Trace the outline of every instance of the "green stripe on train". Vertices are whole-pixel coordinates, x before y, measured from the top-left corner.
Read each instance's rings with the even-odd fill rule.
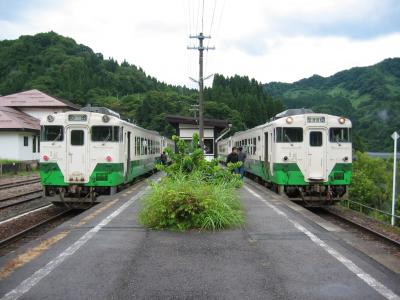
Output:
[[[264,162],[254,160],[250,160],[245,163],[245,171],[251,173],[265,180],[265,181],[272,182],[279,185],[308,185],[309,183],[304,181],[304,176],[296,163],[273,163],[273,175],[271,175],[269,170],[270,168],[265,166]],[[328,177],[328,182],[322,183],[325,185],[348,185],[351,183],[352,163],[336,163],[333,169]]]
[[[124,183],[132,181],[133,179],[150,171],[155,168],[155,163],[154,159],[149,159],[145,160],[141,160],[131,161],[129,170],[127,175],[125,177],[123,163],[101,163],[97,164],[89,178],[89,182],[84,184],[84,186],[117,186]],[[64,177],[57,163],[40,163],[40,176],[42,185],[55,186],[66,186],[70,184],[65,182]]]

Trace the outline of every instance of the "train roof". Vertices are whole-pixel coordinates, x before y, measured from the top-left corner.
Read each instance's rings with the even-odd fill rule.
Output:
[[[237,132],[232,136],[237,136],[251,131],[259,129],[276,124],[283,123],[283,120],[289,116],[294,117],[302,117],[304,118],[308,116],[323,116],[333,118],[340,118],[340,116],[328,115],[330,114],[322,113],[316,113],[309,109],[290,109],[276,115],[275,117],[279,116],[279,118],[274,118],[267,122],[263,124],[261,124],[255,127],[242,131]],[[352,125],[351,121],[349,119],[345,118],[348,122],[345,126]],[[286,125],[286,120],[285,123]]]
[[[297,115],[307,114],[311,114],[315,112],[314,111],[310,109],[301,108],[299,109],[289,109],[275,115],[275,119],[292,116]]]
[[[119,118],[121,118],[119,113],[116,112],[112,110],[105,107],[97,107],[88,106],[81,108],[81,111],[90,112],[98,113],[107,115],[112,116]]]
[[[106,114],[110,116],[111,121],[124,123],[126,125],[132,126],[140,130],[146,131],[146,132],[154,134],[161,136],[162,135],[158,132],[153,130],[146,129],[135,124],[128,122],[124,120],[119,117],[119,114],[114,112],[117,115],[115,115],[108,113],[101,113],[106,110],[101,110],[95,111],[82,110],[78,111],[68,111],[63,113],[51,114],[56,120],[58,119],[65,123],[66,121],[64,120],[66,120],[65,116],[78,114],[81,113],[89,113],[90,115],[99,116],[101,120],[101,117]],[[46,124],[50,124],[51,125],[53,123],[48,121],[48,118],[42,118],[41,122],[39,123],[42,125]],[[113,111],[106,108],[103,108],[109,111],[107,112],[113,112]],[[104,125],[108,124],[112,125],[112,123],[104,123]],[[91,107],[95,110],[99,108],[93,107]],[[91,121],[93,122],[91,123],[95,122],[97,121]]]

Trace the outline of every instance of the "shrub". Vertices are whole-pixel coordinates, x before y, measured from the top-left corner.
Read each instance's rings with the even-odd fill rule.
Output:
[[[144,205],[140,214],[140,222],[147,227],[159,229],[168,228],[172,229],[185,230],[193,228],[210,229],[215,230],[235,226],[240,226],[243,222],[243,216],[239,199],[234,194],[233,187],[226,183],[214,184],[203,181],[199,174],[194,174],[190,175],[180,175],[173,178],[169,177],[164,178],[160,183],[152,185],[152,189],[150,193],[144,200]]]
[[[139,216],[140,222],[147,227],[159,229],[167,228],[171,229],[184,230],[195,228],[216,230],[241,225],[244,221],[241,205],[239,200],[235,194],[235,188],[243,186],[239,174],[233,174],[232,170],[241,164],[231,164],[226,168],[220,167],[217,161],[207,162],[204,158],[202,150],[198,148],[198,135],[193,135],[193,141],[190,146],[175,136],[173,138],[177,146],[177,153],[167,150],[172,162],[170,166],[158,165],[157,168],[166,172],[167,176],[158,183],[152,184],[150,193],[144,200],[144,204]]]

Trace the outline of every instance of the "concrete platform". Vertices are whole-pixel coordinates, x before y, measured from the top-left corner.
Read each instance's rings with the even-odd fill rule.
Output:
[[[335,234],[342,230],[329,222],[313,219],[277,195],[249,182],[239,191],[247,216],[247,224],[243,229],[229,230],[217,232],[201,232],[193,231],[185,233],[155,231],[144,229],[138,224],[137,215],[140,205],[140,198],[146,191],[147,184],[143,182],[108,199],[104,202],[52,231],[42,238],[0,259],[0,299],[157,299],[162,298],[173,299],[333,299],[398,299],[400,294],[400,276],[342,240]],[[159,174],[149,178],[155,180]]]

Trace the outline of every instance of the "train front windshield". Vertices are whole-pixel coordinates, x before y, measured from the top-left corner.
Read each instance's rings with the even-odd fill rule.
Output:
[[[105,141],[114,142],[118,142],[119,140],[119,127],[115,126],[93,126],[91,131],[92,141],[97,142],[107,142]]]
[[[350,143],[351,141],[351,128],[330,128],[329,134],[330,138],[330,142],[343,143]]]
[[[50,142],[57,141],[63,141],[64,134],[64,130],[63,126],[53,125],[47,125],[45,126],[41,126],[41,141],[45,142],[48,141],[52,141]]]

